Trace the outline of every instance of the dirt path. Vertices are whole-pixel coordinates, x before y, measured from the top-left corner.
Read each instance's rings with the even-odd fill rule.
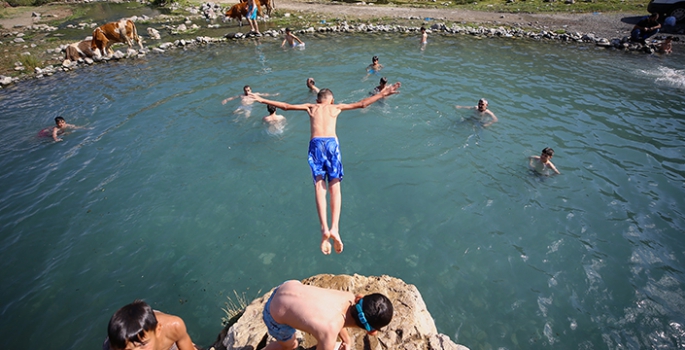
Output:
[[[284,11],[305,11],[317,13],[334,14],[338,17],[352,17],[356,18],[385,17],[406,18],[410,17],[431,18],[436,21],[444,20],[467,23],[476,23],[491,26],[503,25],[552,30],[563,29],[571,32],[594,33],[600,37],[613,38],[628,35],[640,14],[611,13],[581,14],[514,14],[445,9],[424,9],[397,7],[385,5],[361,5],[325,2],[319,2],[299,0],[274,0],[277,9]],[[232,0],[220,0],[220,2],[232,3]]]

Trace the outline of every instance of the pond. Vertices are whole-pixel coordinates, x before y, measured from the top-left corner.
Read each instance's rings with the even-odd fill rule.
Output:
[[[306,37],[305,49],[280,49],[281,39],[250,40],[97,65],[0,90],[0,155],[0,291],[2,348],[93,349],[101,345],[111,313],[138,297],[154,308],[183,317],[195,343],[205,346],[212,343],[221,329],[222,308],[234,292],[253,298],[288,279],[301,279],[320,273],[394,276],[418,287],[441,333],[472,349],[674,348],[685,343],[683,260],[685,256],[685,159],[685,60],[682,52],[662,57],[600,49],[589,45],[432,35],[423,51],[414,35],[340,35],[321,38]],[[304,112],[284,111],[288,123],[281,134],[271,134],[260,118],[268,114],[264,105],[253,105],[250,117],[233,113],[239,102],[220,103],[225,98],[240,94],[244,85],[293,104],[315,101],[305,86],[307,76],[333,91],[338,104],[366,98],[381,76],[403,83],[401,92],[362,110],[343,111],[337,126],[345,170],[341,224],[345,252],[324,257],[319,250],[319,230],[310,171],[307,163],[308,117]],[[555,148],[554,163],[562,175],[540,176],[528,170],[528,158],[546,147]],[[474,105],[483,97],[500,121],[486,128],[454,105]],[[63,135],[63,143],[35,136],[59,115],[81,128]],[[368,77],[365,68],[377,54],[385,69]]]

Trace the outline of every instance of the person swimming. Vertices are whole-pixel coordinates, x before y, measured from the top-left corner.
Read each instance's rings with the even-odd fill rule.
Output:
[[[368,65],[366,69],[368,74],[377,74],[383,67],[383,65],[379,63],[379,59],[378,56],[373,56],[372,60],[372,64]]]

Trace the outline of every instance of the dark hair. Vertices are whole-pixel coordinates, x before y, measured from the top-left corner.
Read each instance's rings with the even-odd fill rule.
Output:
[[[267,108],[268,112],[272,114],[276,112],[277,108],[274,106],[269,104],[268,106],[267,104]]]
[[[245,85],[243,88],[244,91],[246,89],[249,88],[251,87],[249,85]]]
[[[552,149],[553,148],[547,147],[543,149],[541,153],[547,155],[547,156],[552,157],[554,154],[554,150]]]
[[[658,19],[659,18],[659,14],[655,12],[656,13],[652,13],[648,16],[651,17],[649,18],[654,17]]]
[[[426,28],[422,26],[420,29],[421,31],[425,31],[426,29]]]
[[[57,124],[60,121],[65,121],[65,119],[63,117],[59,116],[58,117],[54,117],[56,118],[54,119]]]
[[[372,61],[378,61],[379,60],[378,56],[373,56]]]
[[[362,308],[365,318],[372,330],[377,330],[389,324],[392,319],[394,310],[391,301],[385,296],[378,293],[373,293],[362,298]],[[360,320],[360,318],[356,307],[352,309],[352,314],[356,324],[362,329],[366,329]]]
[[[380,84],[387,84],[387,79],[386,77],[382,77],[380,80]]]
[[[291,32],[290,28],[288,27],[286,27],[285,32],[287,33]]]
[[[123,307],[116,311],[110,320],[108,326],[108,335],[111,349],[125,349],[128,343],[140,343],[146,332],[154,331],[157,326],[157,320],[152,309],[148,304],[141,300],[135,300],[134,302]]]
[[[327,98],[333,98],[333,94],[331,90],[327,88],[324,88],[320,90],[317,95],[317,99],[318,101],[322,101]]]

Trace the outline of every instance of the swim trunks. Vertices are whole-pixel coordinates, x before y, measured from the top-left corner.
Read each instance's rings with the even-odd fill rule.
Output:
[[[251,6],[248,6],[248,12],[247,19],[250,19],[255,20],[257,17],[257,7],[253,5],[249,5]]]
[[[287,325],[277,323],[271,315],[270,310],[270,304],[275,294],[276,294],[280,286],[275,289],[266,303],[263,312],[263,320],[267,327],[268,333],[278,341],[283,342],[289,340],[293,337],[297,330]]]
[[[314,182],[316,182],[317,177],[320,176],[325,180],[329,181],[333,179],[338,179],[342,180],[343,176],[343,167],[337,138],[333,137],[329,137],[327,138],[314,138],[310,140],[309,149],[308,161],[311,169]]]

